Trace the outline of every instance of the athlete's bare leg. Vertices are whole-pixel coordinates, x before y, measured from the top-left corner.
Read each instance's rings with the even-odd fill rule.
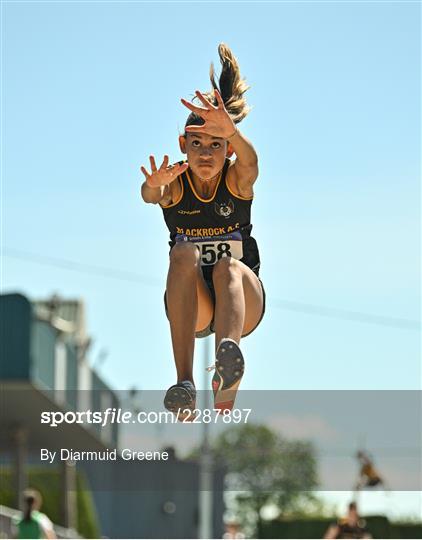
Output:
[[[170,266],[168,272],[166,294],[168,316],[170,323],[173,349],[177,373],[177,383],[186,380],[193,382],[193,361],[195,332],[203,330],[211,323],[214,308],[211,296],[203,277],[199,261],[199,251],[193,243],[183,242],[175,245],[170,254]]]
[[[230,338],[239,343],[242,336],[252,331],[257,325],[262,315],[264,304],[263,292],[259,280],[252,270],[241,262],[229,257],[224,257],[216,263],[213,272],[213,280],[216,297],[214,324],[216,339],[216,349],[222,338]]]

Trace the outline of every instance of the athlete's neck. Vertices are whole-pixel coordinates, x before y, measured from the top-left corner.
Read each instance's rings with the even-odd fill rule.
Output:
[[[194,184],[196,190],[199,194],[205,198],[209,198],[213,195],[218,178],[220,177],[221,171],[216,175],[210,179],[205,180],[201,178],[191,171],[191,177]]]

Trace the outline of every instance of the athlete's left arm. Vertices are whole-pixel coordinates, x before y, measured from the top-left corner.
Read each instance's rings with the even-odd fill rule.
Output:
[[[249,197],[253,195],[253,187],[252,187],[258,176],[258,157],[251,142],[236,128],[236,132],[228,139],[229,144],[236,155],[236,159],[231,167],[231,170],[234,174],[234,178],[239,194],[245,197]]]

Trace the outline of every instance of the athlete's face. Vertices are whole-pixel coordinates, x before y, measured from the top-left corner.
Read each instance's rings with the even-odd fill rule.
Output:
[[[216,176],[223,168],[228,148],[227,142],[224,138],[214,137],[204,133],[187,133],[186,137],[180,137],[180,142],[181,150],[187,154],[187,160],[192,171],[196,175],[202,180],[209,180]]]

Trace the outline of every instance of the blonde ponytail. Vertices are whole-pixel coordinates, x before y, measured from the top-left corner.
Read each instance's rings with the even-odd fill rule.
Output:
[[[249,107],[244,96],[249,87],[246,83],[245,79],[241,78],[239,65],[234,55],[229,47],[222,42],[218,47],[218,51],[222,68],[219,79],[217,84],[215,76],[215,72],[213,63],[211,63],[210,70],[210,80],[213,90],[203,95],[216,106],[217,102],[214,93],[215,88],[220,91],[225,107],[232,119],[236,124],[242,121],[250,111]],[[190,125],[201,125],[205,122],[201,117],[192,112],[187,119],[185,126]]]

